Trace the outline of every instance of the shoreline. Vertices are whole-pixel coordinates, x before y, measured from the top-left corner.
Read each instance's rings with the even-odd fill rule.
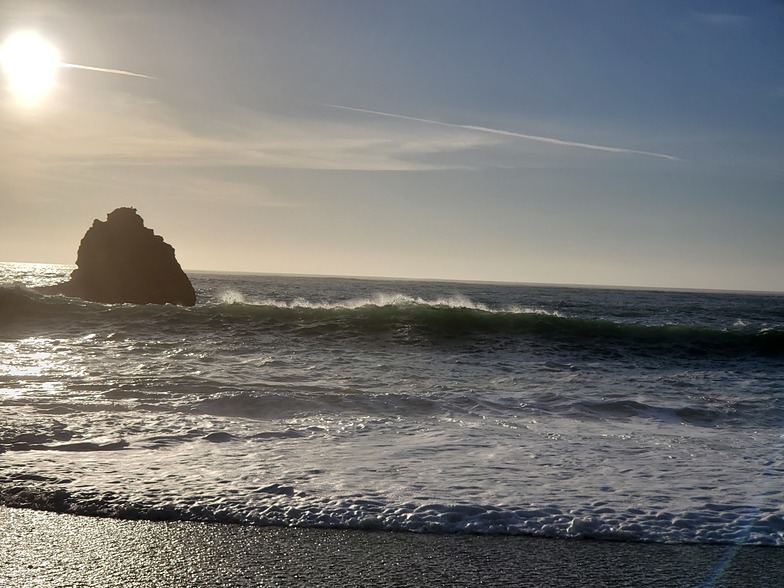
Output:
[[[778,547],[686,544],[630,543],[592,540],[453,534],[423,534],[394,532],[251,526],[188,522],[164,522],[102,518],[5,507],[0,507],[0,584],[11,586],[154,586],[164,588],[178,586],[340,586],[526,586],[549,587],[574,586],[697,586],[731,588],[745,586],[774,587],[784,578],[784,557]]]

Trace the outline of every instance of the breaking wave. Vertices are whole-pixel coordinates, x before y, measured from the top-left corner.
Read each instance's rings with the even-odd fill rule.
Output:
[[[161,521],[190,521],[267,526],[398,531],[421,533],[468,533],[486,535],[523,535],[544,537],[675,543],[781,545],[784,522],[781,512],[771,509],[762,511],[751,506],[706,503],[690,512],[648,511],[633,509],[618,511],[599,502],[582,509],[565,511],[557,507],[513,506],[502,507],[482,504],[415,503],[396,504],[376,499],[332,499],[310,495],[291,486],[275,483],[256,489],[249,503],[239,500],[192,501],[184,500],[178,502],[134,501],[114,491],[96,494],[69,491],[53,480],[40,476],[18,475],[12,487],[0,489],[0,504],[5,506],[112,518]]]
[[[167,305],[105,305],[57,296],[44,296],[20,286],[0,287],[0,316],[9,326],[23,329],[32,324],[66,322],[72,327],[82,322],[94,329],[97,322],[115,325],[126,321],[161,328],[185,327],[192,328],[242,324],[294,332],[301,335],[338,337],[369,336],[390,337],[399,341],[435,344],[458,340],[487,341],[494,338],[529,338],[580,347],[614,349],[622,348],[625,353],[642,354],[677,353],[692,357],[707,356],[758,356],[777,357],[784,354],[784,329],[756,327],[738,323],[723,328],[699,324],[647,324],[636,322],[617,322],[605,319],[568,316],[554,310],[514,306],[494,308],[462,296],[447,297],[429,300],[401,294],[386,295],[336,302],[295,299],[290,301],[269,299],[247,300],[238,292],[224,292],[217,300],[189,309]]]

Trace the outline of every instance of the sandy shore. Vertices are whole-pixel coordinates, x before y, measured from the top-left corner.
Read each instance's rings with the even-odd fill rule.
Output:
[[[434,535],[281,528],[262,528],[194,523],[171,523],[101,519],[0,507],[0,585],[10,587],[49,587],[334,586],[525,586],[552,587],[556,586],[781,587],[784,576],[784,550],[779,548],[665,545],[460,535]]]

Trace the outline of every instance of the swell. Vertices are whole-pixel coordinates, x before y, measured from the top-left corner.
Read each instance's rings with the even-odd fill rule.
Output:
[[[462,340],[479,342],[495,338],[530,338],[581,347],[622,348],[626,353],[645,354],[680,354],[688,356],[754,356],[777,357],[784,355],[784,327],[762,328],[743,325],[729,325],[724,328],[700,324],[649,324],[560,315],[546,310],[514,307],[494,309],[462,298],[451,298],[428,301],[401,295],[391,297],[331,303],[317,303],[306,301],[212,302],[188,309],[166,305],[103,305],[55,296],[44,296],[21,287],[0,287],[0,317],[7,332],[65,324],[70,328],[87,327],[92,329],[141,328],[162,331],[203,327],[212,330],[240,325],[295,333],[303,336],[360,337],[379,337],[421,343],[436,344]]]
[[[784,329],[732,325],[726,328],[697,324],[652,325],[601,319],[563,316],[553,311],[517,307],[494,309],[463,299],[425,300],[400,297],[384,301],[368,300],[337,304],[287,303],[263,302],[258,304],[236,303],[208,304],[199,310],[208,315],[247,321],[315,335],[335,334],[362,335],[398,335],[412,341],[438,343],[459,340],[480,340],[490,338],[530,338],[585,347],[619,346],[629,353],[678,353],[690,356],[717,355],[735,356],[752,355],[775,357],[784,355]]]

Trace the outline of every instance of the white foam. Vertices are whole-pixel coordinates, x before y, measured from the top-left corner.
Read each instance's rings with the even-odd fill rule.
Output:
[[[461,532],[673,542],[740,543],[784,546],[784,504],[775,478],[760,477],[754,455],[726,455],[721,464],[705,459],[707,436],[675,426],[658,425],[640,434],[639,425],[607,434],[603,426],[575,422],[573,428],[560,426],[564,421],[544,418],[510,429],[479,419],[436,419],[411,430],[406,422],[368,417],[312,418],[263,421],[195,414],[172,421],[170,414],[120,412],[91,419],[92,434],[78,450],[61,454],[52,440],[50,450],[6,451],[0,475],[7,478],[32,472],[52,482],[28,482],[33,488],[60,488],[82,498],[70,508],[96,509],[96,503],[104,514],[120,516],[132,510],[142,516],[198,519],[242,523],[451,533]],[[727,483],[743,469],[749,470],[747,484]],[[758,459],[774,439],[760,436]],[[173,431],[168,440],[151,434],[164,429]]]
[[[400,293],[377,293],[368,297],[355,298],[337,302],[317,301],[300,297],[289,300],[285,300],[266,297],[258,297],[248,296],[237,290],[224,290],[217,297],[218,303],[231,304],[245,304],[285,309],[339,310],[343,309],[352,310],[370,307],[382,308],[415,306],[439,308],[464,309],[496,314],[500,313],[511,314],[532,314],[561,317],[566,316],[558,311],[517,305],[512,305],[496,308],[483,303],[477,302],[466,296],[460,294],[429,299]]]
[[[242,304],[246,302],[246,298],[239,290],[233,289],[228,289],[222,291],[218,296],[219,301],[224,304]]]

